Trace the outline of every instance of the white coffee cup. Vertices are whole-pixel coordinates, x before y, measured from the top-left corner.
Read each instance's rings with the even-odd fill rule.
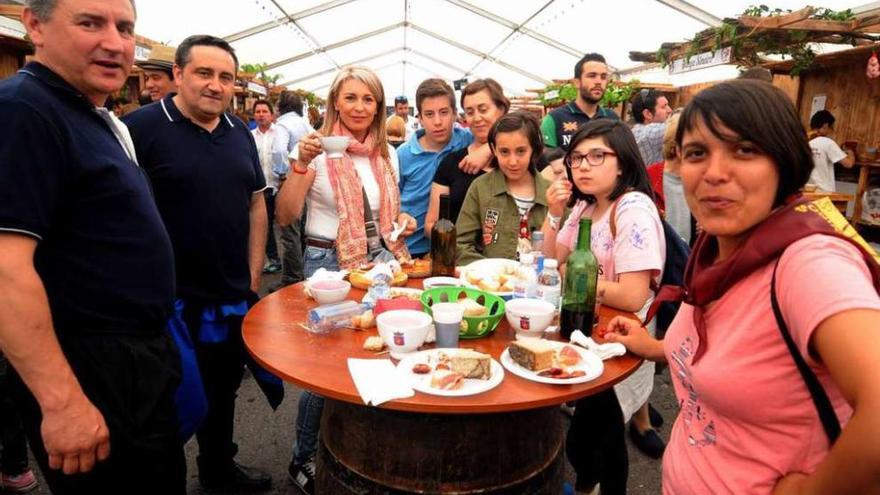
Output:
[[[341,158],[348,145],[350,138],[347,136],[328,136],[320,138],[323,150],[326,154],[327,158]]]

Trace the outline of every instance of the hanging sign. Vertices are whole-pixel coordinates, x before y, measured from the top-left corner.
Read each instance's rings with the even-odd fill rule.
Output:
[[[267,91],[265,87],[264,86],[254,82],[250,81],[248,83],[248,90],[249,90],[258,94],[265,96],[267,95]]]
[[[706,52],[694,55],[687,59],[684,57],[674,60],[669,66],[669,74],[677,74],[724,64],[730,63],[732,56],[732,47],[727,47],[720,50]]]
[[[151,52],[151,48],[140,45],[135,45],[135,60],[139,61],[143,61],[148,60]]]

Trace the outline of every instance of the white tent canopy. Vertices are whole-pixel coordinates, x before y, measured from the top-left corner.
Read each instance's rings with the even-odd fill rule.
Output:
[[[280,74],[279,84],[324,94],[339,67],[355,63],[371,67],[379,74],[389,97],[402,94],[412,97],[419,82],[428,76],[449,79],[492,77],[499,81],[509,95],[525,95],[528,89],[541,88],[551,80],[572,77],[574,65],[583,52],[602,52],[612,67],[625,70],[640,65],[627,59],[629,51],[654,51],[665,41],[683,41],[723,18],[736,16],[757,0],[620,0],[610,1],[556,0],[283,0],[151,0],[139,2],[137,33],[174,46],[190,34],[213,34],[231,41],[242,63],[269,63],[269,74]],[[641,79],[680,85],[730,76],[716,70],[671,81],[663,70],[632,75]],[[821,6],[838,10],[863,6],[865,0],[824,0]],[[795,10],[804,6],[803,0],[778,0],[769,6]]]

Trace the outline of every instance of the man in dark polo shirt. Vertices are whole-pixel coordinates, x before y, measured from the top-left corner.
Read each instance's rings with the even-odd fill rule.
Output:
[[[30,445],[53,494],[165,493],[182,494],[185,490],[185,464],[173,399],[180,380],[180,357],[165,328],[173,303],[174,277],[172,248],[142,169],[138,165],[127,131],[102,105],[110,94],[124,85],[134,59],[134,4],[129,0],[29,0],[21,18],[36,49],[35,60],[0,85],[0,119],[5,125],[0,142],[0,346],[17,372]]]
[[[612,110],[600,106],[599,103],[604,95],[609,79],[609,71],[604,57],[597,53],[587,53],[576,63],[574,71],[574,83],[578,90],[578,95],[575,101],[567,103],[553,110],[544,117],[541,126],[545,147],[560,147],[567,151],[571,139],[580,126],[594,119],[603,118],[619,120],[618,115]]]
[[[245,354],[241,339],[241,320],[256,295],[264,262],[267,231],[267,216],[263,192],[266,185],[254,140],[246,125],[239,119],[225,112],[232,99],[238,62],[232,47],[220,38],[197,34],[183,41],[176,52],[174,71],[178,92],[126,116],[139,160],[150,178],[158,207],[173,243],[177,278],[177,297],[183,304],[182,316],[192,335],[208,402],[208,414],[197,434],[200,453],[198,459],[200,481],[205,487],[226,489],[237,492],[266,490],[271,486],[271,478],[255,469],[243,467],[233,461],[238,448],[232,441],[235,397],[242,378]]]

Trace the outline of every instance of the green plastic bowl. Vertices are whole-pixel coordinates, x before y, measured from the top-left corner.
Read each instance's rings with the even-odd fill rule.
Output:
[[[476,317],[467,316],[462,319],[465,324],[460,331],[460,339],[471,339],[483,337],[494,331],[498,324],[503,318],[505,314],[505,304],[502,297],[479,290],[465,287],[439,287],[427,290],[421,294],[421,299],[425,312],[432,316],[432,304],[446,302],[455,302],[462,298],[471,299],[489,309],[488,315]]]

